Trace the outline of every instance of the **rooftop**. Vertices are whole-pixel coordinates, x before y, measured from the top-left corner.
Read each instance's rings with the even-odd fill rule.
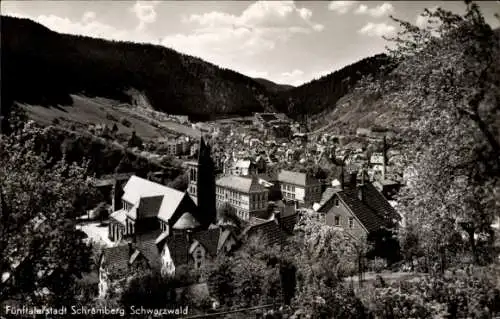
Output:
[[[278,175],[277,180],[281,182],[292,184],[300,186],[312,185],[319,184],[318,180],[304,173],[282,170]]]
[[[192,229],[196,228],[200,226],[200,224],[194,217],[191,213],[187,212],[181,216],[173,226],[173,229],[183,230],[186,229]]]
[[[234,190],[246,193],[257,192],[263,192],[267,190],[264,186],[260,184],[256,178],[240,176],[231,175],[227,175],[222,177],[216,181],[216,185],[222,187],[228,188]]]

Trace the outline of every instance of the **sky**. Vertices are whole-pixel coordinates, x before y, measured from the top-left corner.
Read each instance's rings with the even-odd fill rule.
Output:
[[[460,1],[390,1],[386,2],[368,1],[160,1],[14,1],[3,0],[0,5],[2,14],[32,19],[57,32],[83,35],[114,40],[159,44],[250,76],[265,78],[277,83],[299,85],[332,72],[366,57],[384,52],[388,42],[381,36],[392,36],[398,29],[397,24],[390,20],[389,15],[422,26],[427,22],[420,15],[425,8],[441,7],[459,13],[465,12],[465,5]],[[480,1],[479,4],[488,22],[494,27],[500,27],[500,21],[493,16],[500,13],[500,1]]]

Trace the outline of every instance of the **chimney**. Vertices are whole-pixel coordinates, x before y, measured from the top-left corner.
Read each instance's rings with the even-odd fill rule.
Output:
[[[279,209],[275,209],[274,212],[274,217],[280,225],[281,219],[281,213]]]

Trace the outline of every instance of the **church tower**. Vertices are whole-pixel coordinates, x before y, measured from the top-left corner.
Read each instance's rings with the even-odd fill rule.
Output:
[[[204,216],[204,222],[207,226],[211,223],[216,223],[216,203],[215,180],[215,165],[211,155],[211,148],[201,136],[198,154],[198,162],[193,162],[188,164],[189,174],[189,180],[188,193],[193,199],[197,205],[202,216]]]

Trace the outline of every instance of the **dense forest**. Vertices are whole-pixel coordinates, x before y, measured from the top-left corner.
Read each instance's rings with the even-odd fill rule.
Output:
[[[288,113],[292,116],[317,113],[325,108],[331,108],[365,73],[373,73],[387,60],[386,56],[377,56],[366,59],[299,87],[277,84],[264,79],[253,79],[233,71],[221,68],[197,58],[182,54],[162,46],[127,42],[120,42],[56,33],[31,20],[2,16],[2,64],[3,92],[2,97],[3,113],[15,101],[43,105],[68,105],[72,102],[69,94],[83,93],[88,96],[99,96],[129,103],[130,97],[126,92],[132,88],[143,92],[155,109],[169,113],[189,115],[192,120],[205,120],[232,115],[248,115],[253,112],[276,111]]]
[[[364,76],[372,75],[377,76],[384,74],[394,67],[389,57],[385,54],[379,54],[362,60],[347,66],[330,74],[314,80],[293,89],[279,93],[278,103],[284,103],[276,107],[286,110],[289,115],[293,117],[299,117],[302,115],[310,115],[334,109],[338,100],[352,90],[356,83]]]
[[[181,54],[173,50],[160,46],[108,41],[86,37],[59,34],[29,20],[2,16],[2,77],[4,81],[4,91],[8,95],[2,95],[2,105],[9,105],[13,101],[45,105],[70,103],[69,93],[81,92],[91,96],[101,96],[127,102],[129,98],[125,92],[131,88],[144,92],[153,106],[157,109],[169,113],[185,114],[201,120],[206,119],[211,115],[224,114],[246,114],[267,109],[264,99],[267,92],[264,87],[252,79],[235,72],[223,69],[199,59]]]
[[[261,84],[270,92],[280,92],[287,91],[294,88],[294,86],[286,84],[278,84],[266,79],[260,78],[254,78],[255,81]]]

